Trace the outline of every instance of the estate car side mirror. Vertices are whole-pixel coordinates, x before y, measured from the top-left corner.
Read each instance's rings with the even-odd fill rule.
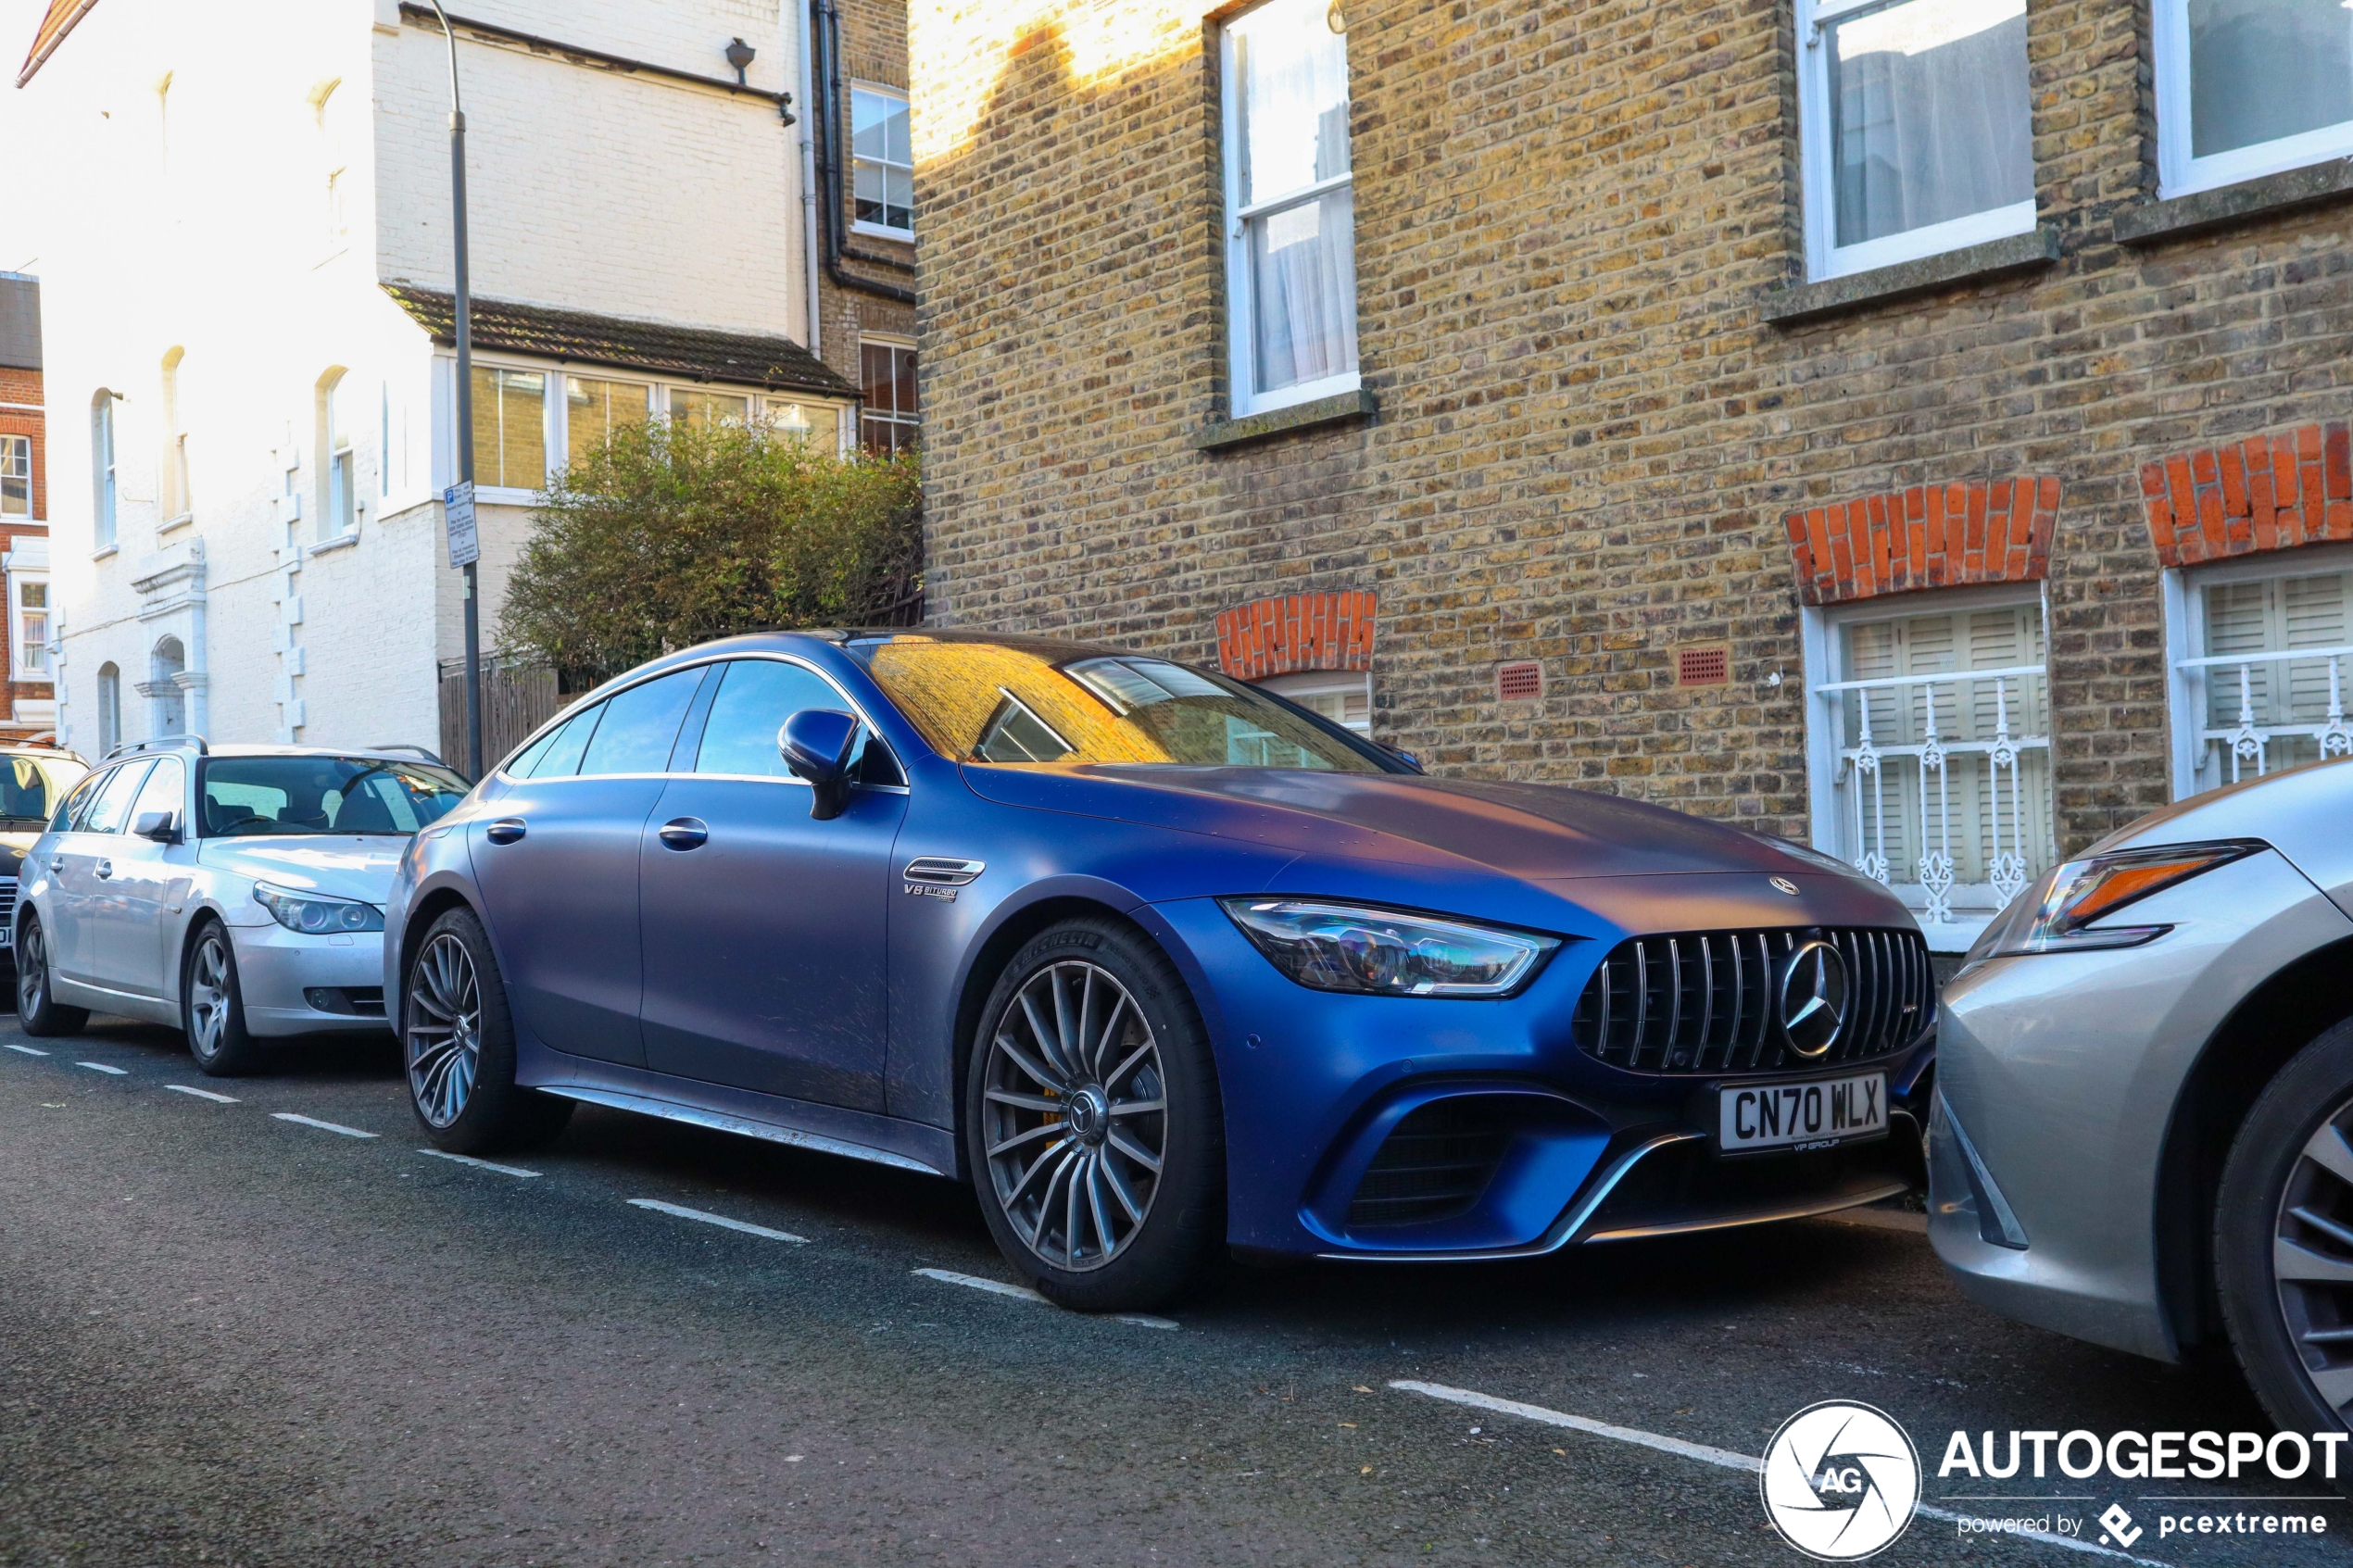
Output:
[[[177,812],[160,810],[141,813],[134,822],[132,831],[134,836],[167,845],[177,844],[180,840]]]
[[[859,734],[860,721],[849,713],[826,709],[806,709],[793,714],[778,731],[778,748],[790,772],[812,785],[812,818],[826,821],[840,815],[846,807],[850,782],[850,757]]]

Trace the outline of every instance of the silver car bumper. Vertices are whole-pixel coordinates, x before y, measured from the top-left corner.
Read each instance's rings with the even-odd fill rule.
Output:
[[[2273,972],[2315,947],[2353,935],[2353,922],[2278,854],[2263,852],[2136,904],[2133,922],[2172,922],[2174,930],[2141,948],[1995,959],[1952,983],[1942,1000],[1938,1073],[1941,1106],[1931,1130],[1930,1239],[1970,1298],[2011,1317],[2085,1340],[2169,1361],[2180,1350],[2158,1286],[2157,1193],[2169,1129],[2185,1077],[2233,1007]]]
[[[381,932],[317,936],[290,931],[273,922],[268,925],[231,927],[247,1028],[256,1036],[281,1036],[317,1032],[363,1030],[387,1027],[383,1009],[383,936]]]

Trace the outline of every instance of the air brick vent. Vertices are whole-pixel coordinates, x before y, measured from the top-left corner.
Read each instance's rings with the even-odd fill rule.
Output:
[[[1730,659],[1728,646],[1719,644],[1687,646],[1678,650],[1676,684],[1680,687],[1726,684],[1730,678]]]
[[[1495,673],[1497,695],[1500,700],[1508,702],[1540,698],[1543,694],[1542,666],[1538,662],[1529,660],[1504,663],[1497,666]]]

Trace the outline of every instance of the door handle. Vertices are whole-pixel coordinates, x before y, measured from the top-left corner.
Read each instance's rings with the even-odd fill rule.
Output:
[[[484,832],[489,842],[496,845],[507,845],[522,840],[526,834],[526,822],[519,818],[506,818],[492,822]]]
[[[103,859],[98,860],[94,868],[94,875],[101,879],[110,879],[112,872],[111,860]]]
[[[665,823],[659,831],[659,837],[667,847],[682,851],[697,848],[706,843],[709,835],[707,826],[701,820],[690,817],[681,817]]]

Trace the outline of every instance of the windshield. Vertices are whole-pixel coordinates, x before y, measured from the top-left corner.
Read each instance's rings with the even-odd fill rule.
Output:
[[[89,771],[85,765],[66,757],[48,758],[19,754],[6,757],[0,770],[0,825],[11,822],[46,822],[57,806]]]
[[[1051,646],[906,638],[852,646],[884,692],[939,754],[958,761],[998,764],[1075,763],[1273,768],[1374,773],[1390,771],[1368,745],[1230,678],[1145,657],[1088,655],[1057,660]]]
[[[465,797],[468,787],[459,776],[444,769],[410,761],[356,758],[261,756],[208,759],[203,771],[204,835],[213,837],[312,834],[408,835],[446,814]]]

